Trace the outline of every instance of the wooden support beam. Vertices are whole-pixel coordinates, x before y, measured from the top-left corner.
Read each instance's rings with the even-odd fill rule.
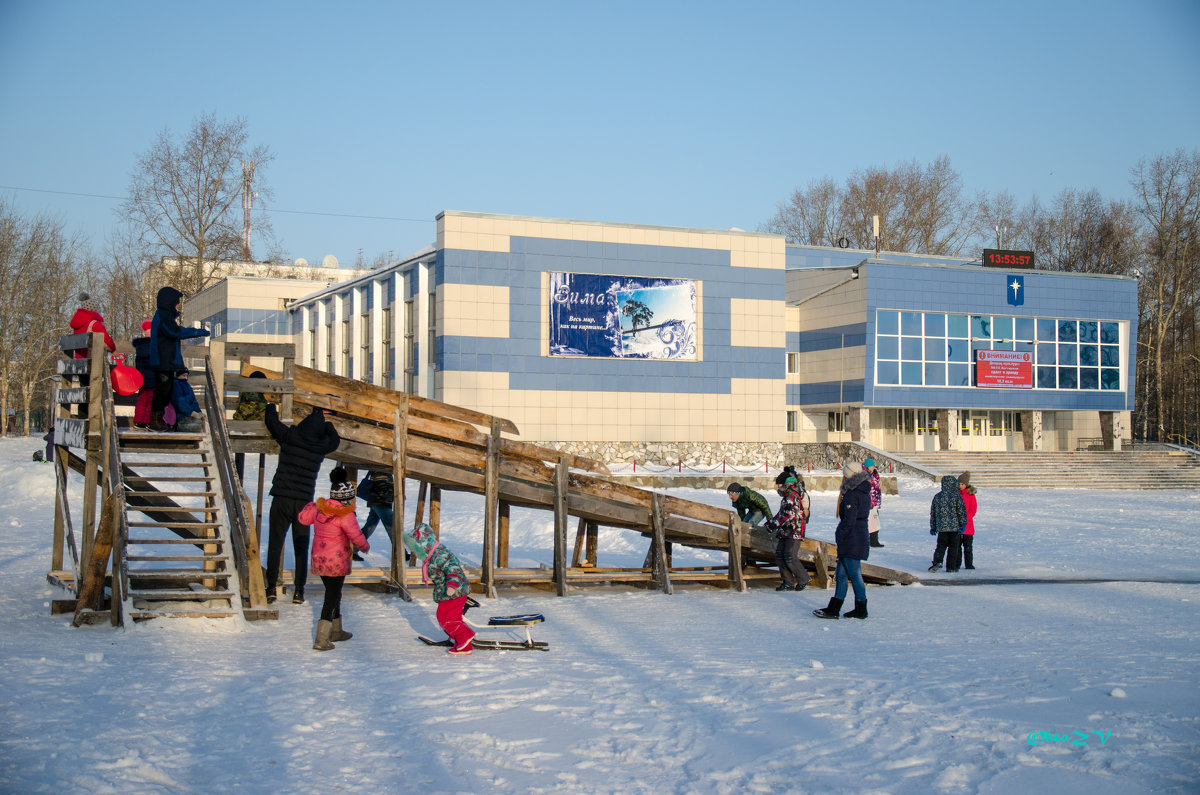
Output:
[[[441,490],[440,486],[431,485],[430,494],[430,519],[429,523],[435,534],[436,538],[440,539]]]
[[[571,563],[571,568],[579,568],[582,564],[582,559],[586,538],[587,528],[589,523],[584,518],[580,517],[578,521],[576,531]]]
[[[595,567],[599,564],[597,558],[598,552],[598,532],[599,526],[597,522],[593,521],[587,521],[585,552],[585,564],[591,567]]]
[[[495,556],[497,537],[497,529],[499,494],[500,454],[500,436],[501,426],[498,418],[492,417],[485,459],[484,489],[485,505],[481,582],[485,595],[489,598],[495,598]]]
[[[728,576],[730,580],[738,590],[744,592],[747,588],[744,577],[742,561],[741,522],[734,513],[730,511],[729,518],[729,564]]]
[[[660,494],[654,493],[652,499],[651,519],[652,519],[654,569],[656,573],[656,584],[660,586],[665,594],[673,594],[673,587],[671,583],[669,571],[669,563],[665,539],[664,524],[664,510]]]
[[[424,522],[424,515],[427,496],[429,485],[427,481],[420,481],[419,486],[417,503],[414,515],[414,527]]]
[[[102,606],[107,568],[112,549],[115,520],[114,514],[116,499],[111,494],[104,502],[99,525],[92,546],[82,568],[83,580],[77,587],[77,602],[73,625],[77,627],[84,623],[80,615],[86,610],[99,610]]]
[[[502,500],[499,502],[498,523],[498,532],[496,556],[497,567],[507,568],[509,564],[510,519],[511,507],[509,502]]]
[[[402,535],[404,530],[406,469],[407,425],[407,395],[401,394],[393,416],[392,468],[393,472],[393,519],[391,531],[391,541],[392,549],[390,570],[391,578],[398,586],[400,596],[406,601],[411,601],[411,595],[408,590]]]
[[[554,505],[554,579],[558,596],[567,596],[566,567],[567,529],[569,517],[567,496],[568,478],[568,462],[564,459],[558,462],[555,472]]]

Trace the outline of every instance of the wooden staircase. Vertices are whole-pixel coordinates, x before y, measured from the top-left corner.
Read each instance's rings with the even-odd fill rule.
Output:
[[[128,533],[124,552],[128,613],[134,620],[157,617],[231,617],[242,613],[242,596],[237,570],[232,554],[228,520],[216,473],[213,447],[206,421],[204,432],[193,433],[122,430],[119,434],[120,459],[124,473]]]

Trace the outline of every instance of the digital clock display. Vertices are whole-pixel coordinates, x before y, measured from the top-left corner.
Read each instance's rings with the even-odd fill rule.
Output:
[[[1030,251],[1005,250],[993,249],[984,249],[982,261],[984,266],[989,267],[1016,268],[1023,268],[1030,269],[1034,268],[1034,252]]]

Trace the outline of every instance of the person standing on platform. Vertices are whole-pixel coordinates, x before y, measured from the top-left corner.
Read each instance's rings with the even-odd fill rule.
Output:
[[[151,411],[150,429],[154,431],[168,431],[174,429],[163,422],[163,413],[173,394],[177,373],[186,370],[182,357],[181,340],[209,336],[210,332],[206,329],[179,326],[178,319],[181,315],[182,292],[170,286],[159,289],[156,300],[157,309],[151,323],[150,338],[150,365],[155,371],[155,382]]]
[[[300,511],[313,500],[316,479],[325,456],[337,450],[341,440],[332,423],[328,422],[322,409],[316,407],[299,423],[289,426],[280,421],[276,407],[272,402],[265,408],[264,419],[267,429],[280,448],[277,468],[272,482],[266,581],[268,603],[275,602],[284,541],[290,526],[296,567],[292,603],[304,603],[304,587],[307,579],[310,527],[299,519]]]

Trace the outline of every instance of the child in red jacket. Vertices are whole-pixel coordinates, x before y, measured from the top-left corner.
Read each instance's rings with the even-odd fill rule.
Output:
[[[962,554],[965,568],[973,570],[973,539],[975,531],[973,520],[977,510],[976,488],[970,485],[970,474],[967,470],[958,477],[959,489],[966,509],[967,519],[965,527],[961,535],[961,542]]]
[[[100,312],[99,303],[86,292],[81,292],[78,297],[80,304],[69,323],[72,332],[77,334],[95,332],[102,333],[105,347],[111,352],[116,352],[115,344],[104,325],[103,318]],[[77,349],[74,353],[74,358],[87,358],[89,354],[88,349]]]
[[[347,471],[338,465],[330,474],[331,483],[330,498],[308,503],[300,512],[298,519],[302,524],[314,524],[311,558],[311,572],[320,575],[326,590],[313,649],[323,651],[334,649],[333,641],[343,641],[351,638],[353,634],[342,630],[340,603],[345,578],[351,571],[351,546],[364,552],[369,551],[369,543],[360,531],[355,511],[355,486],[347,477]]]

